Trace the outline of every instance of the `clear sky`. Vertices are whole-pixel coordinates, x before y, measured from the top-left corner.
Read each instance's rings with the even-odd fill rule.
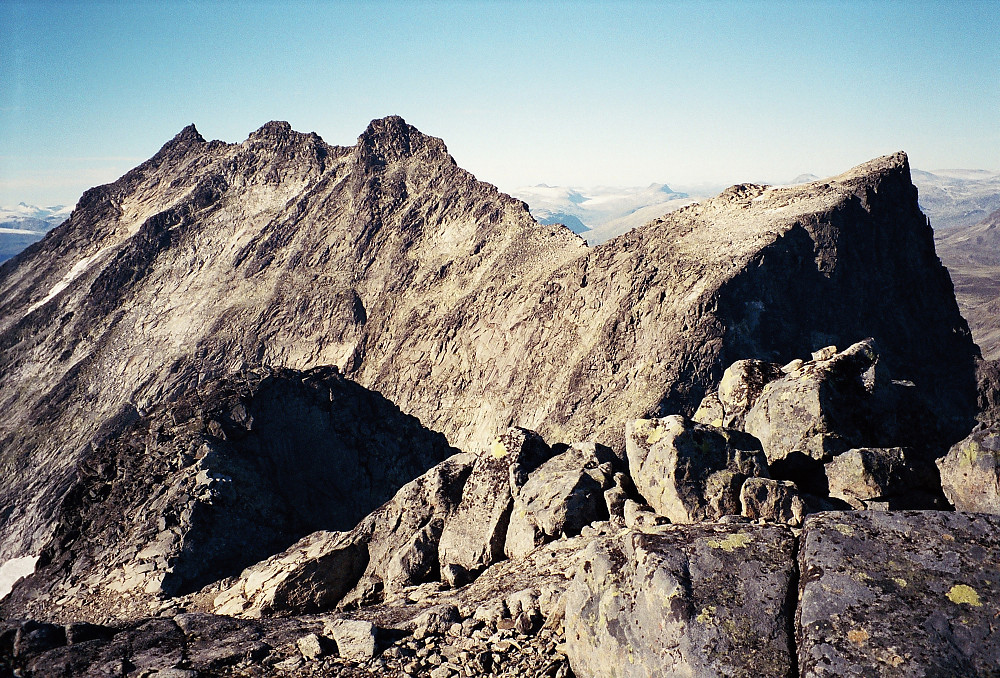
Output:
[[[907,150],[914,168],[1000,168],[1000,0],[788,2],[220,2],[73,2],[1,0],[0,5],[0,203],[72,204],[87,187],[111,181],[149,156],[188,123],[194,122],[205,138],[237,142],[270,119],[288,120],[297,131],[315,131],[331,144],[352,145],[371,119],[397,113],[423,131],[443,138],[459,164],[504,189],[544,182],[553,185],[725,184],[741,181],[786,181],[804,172],[827,176],[893,150]]]

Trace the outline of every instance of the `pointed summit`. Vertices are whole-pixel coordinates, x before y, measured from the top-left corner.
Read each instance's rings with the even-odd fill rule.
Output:
[[[191,123],[185,127],[173,138],[172,142],[189,142],[204,143],[205,140],[196,128],[195,124]]]
[[[159,152],[151,158],[151,162],[166,155],[183,154],[192,148],[200,146],[207,142],[198,131],[193,123],[185,127],[161,148]]]
[[[401,116],[388,116],[371,122],[366,130],[358,139],[358,147],[370,164],[382,165],[415,155],[424,150],[437,150],[443,153],[448,153],[444,142],[440,139],[423,134],[416,128],[407,124]]]

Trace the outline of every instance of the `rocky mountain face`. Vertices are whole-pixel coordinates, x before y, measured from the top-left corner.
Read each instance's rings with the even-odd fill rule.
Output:
[[[119,424],[212,378],[256,364],[297,369],[334,364],[359,384],[377,391],[460,448],[485,444],[503,427],[520,424],[554,440],[593,439],[622,452],[622,418],[693,409],[727,363],[745,357],[780,361],[824,345],[875,337],[895,378],[912,380],[957,422],[974,410],[973,348],[910,183],[905,155],[885,157],[827,182],[784,189],[742,185],[592,250],[567,229],[538,225],[521,204],[456,167],[441,141],[422,134],[395,117],[373,122],[353,148],[338,148],[270,122],[240,145],[204,141],[191,126],[119,181],[87,192],[66,224],[1,273],[0,298],[4,420],[0,425],[0,455],[8,481],[0,494],[7,507],[3,558],[38,551],[52,532],[51,516],[85,449]]]
[[[903,429],[862,429],[842,413],[878,411],[899,422],[911,409],[879,375],[880,358],[869,339],[839,352],[833,346],[786,366],[738,361],[702,404],[695,422],[680,415],[627,422],[627,460],[594,443],[549,444],[531,430],[510,428],[484,449],[452,455],[412,481],[349,531],[320,530],[241,571],[218,567],[225,552],[248,560],[242,536],[267,532],[265,513],[245,511],[280,483],[235,469],[266,457],[246,444],[239,452],[213,450],[195,463],[200,493],[176,476],[171,482],[128,472],[142,455],[119,455],[116,470],[85,479],[61,509],[60,535],[43,554],[39,569],[1,603],[0,658],[28,675],[91,675],[181,671],[186,676],[325,675],[521,675],[636,676],[683,671],[691,675],[835,676],[885,666],[888,675],[919,675],[935,671],[984,676],[997,661],[994,624],[1000,571],[1000,494],[989,478],[1000,469],[1000,437],[977,430],[939,462],[940,480],[915,447],[874,447],[924,437]],[[195,399],[147,415],[129,439],[191,448],[185,436],[196,429],[219,445],[252,437],[265,412],[254,404],[274,388],[301,394],[311,403],[326,389],[335,395],[323,405],[332,411],[372,396],[329,373],[246,375],[201,390],[204,397],[239,390],[239,401],[223,394],[223,408],[190,417]],[[817,464],[812,485],[788,481],[790,446],[809,451]],[[167,586],[167,578],[190,573],[208,558],[216,559],[201,570],[235,573],[202,586]],[[761,423],[827,442],[787,446],[785,438],[754,437]],[[141,498],[124,520],[109,519],[125,497]],[[942,489],[962,512],[924,510],[942,499]],[[267,507],[277,520],[295,503],[285,498]],[[195,512],[172,519],[196,494]],[[344,449],[363,445],[340,434]],[[140,531],[158,513],[163,523]]]
[[[569,230],[534,222],[524,205],[457,168],[442,143],[393,118],[374,121],[353,147],[341,148],[270,122],[239,145],[205,141],[191,126],[119,181],[87,192],[67,222],[0,270],[0,465],[0,560],[38,555],[35,571],[0,602],[0,670],[35,675],[433,675],[618,675],[621,667],[698,675],[834,675],[828,666],[915,666],[930,660],[978,671],[997,659],[988,651],[1000,575],[990,566],[1000,548],[996,520],[941,510],[982,506],[954,491],[970,473],[987,489],[996,458],[992,434],[969,430],[996,399],[996,379],[972,342],[911,183],[905,154],[883,157],[834,178],[793,187],[737,186],[593,249]],[[897,602],[886,627],[859,611],[873,596],[892,594]],[[934,546],[919,551],[906,536],[916,531]],[[911,630],[927,613],[936,626]]]
[[[936,247],[942,261],[948,268],[955,285],[956,295],[962,313],[968,320],[975,340],[982,350],[984,357],[992,359],[1000,358],[1000,329],[996,320],[1000,315],[1000,210],[997,210],[978,223],[965,227],[956,228],[936,234]]]

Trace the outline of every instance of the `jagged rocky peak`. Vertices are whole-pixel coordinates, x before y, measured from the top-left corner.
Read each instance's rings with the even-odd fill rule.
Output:
[[[359,149],[374,161],[383,164],[397,161],[403,158],[423,152],[436,152],[447,156],[447,149],[442,140],[422,133],[414,127],[408,124],[400,116],[390,116],[385,118],[373,120],[365,131],[358,139]]]

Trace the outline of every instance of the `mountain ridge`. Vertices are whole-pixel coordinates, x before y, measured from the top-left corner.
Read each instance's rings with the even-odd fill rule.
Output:
[[[268,123],[239,144],[205,141],[193,126],[183,129],[154,156],[112,184],[89,190],[65,224],[0,272],[0,369],[6,377],[0,395],[9,417],[0,424],[0,461],[9,479],[0,501],[18,508],[7,520],[3,559],[35,552],[46,542],[51,514],[81,452],[125,422],[216,377],[259,365],[296,369],[335,364],[353,381],[380,394],[461,449],[482,446],[508,425],[524,425],[554,440],[596,440],[622,451],[622,419],[694,409],[731,360],[749,357],[787,362],[820,346],[877,337],[889,368],[944,403],[942,417],[953,430],[974,406],[973,348],[917,202],[904,153],[877,159],[830,180],[789,189],[741,185],[592,249],[566,228],[537,224],[523,204],[458,168],[442,141],[422,134],[396,116],[372,122],[354,147],[335,147],[280,122]],[[905,301],[920,289],[923,306]]]

